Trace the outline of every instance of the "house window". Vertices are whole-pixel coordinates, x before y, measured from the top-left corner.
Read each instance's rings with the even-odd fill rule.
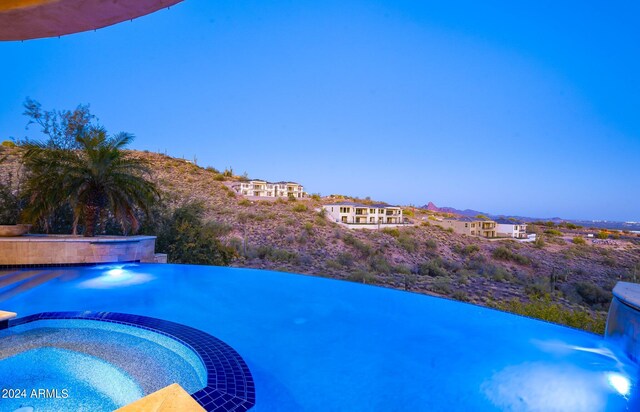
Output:
[[[475,223],[472,223],[471,226],[473,229],[475,227]]]
[[[468,223],[465,223],[465,228],[468,228]]]

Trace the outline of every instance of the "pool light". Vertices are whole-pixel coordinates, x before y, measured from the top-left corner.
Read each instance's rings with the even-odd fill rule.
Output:
[[[630,394],[631,385],[630,380],[626,377],[618,373],[610,372],[607,377],[609,383],[621,396],[626,396]]]

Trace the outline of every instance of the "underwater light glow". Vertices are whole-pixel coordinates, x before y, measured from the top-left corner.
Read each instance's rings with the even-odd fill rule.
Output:
[[[106,272],[109,275],[113,277],[121,277],[126,272],[121,268],[114,268],[116,269],[112,269]]]
[[[631,384],[628,378],[618,373],[609,373],[607,377],[609,383],[617,392],[623,396],[629,395],[631,387]]]
[[[80,283],[78,287],[82,288],[97,289],[103,289],[121,287],[145,283],[155,278],[148,274],[131,271],[121,266],[119,267],[114,267],[103,272],[100,276]]]

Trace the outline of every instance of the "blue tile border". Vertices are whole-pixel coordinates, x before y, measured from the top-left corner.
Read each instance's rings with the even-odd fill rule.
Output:
[[[192,349],[200,358],[205,367],[207,376],[207,386],[191,395],[206,411],[246,411],[255,405],[255,385],[248,367],[240,355],[232,348],[222,341],[200,330],[185,325],[150,317],[110,312],[87,312],[45,312],[9,320],[9,327],[16,326],[40,320],[65,319],[73,319],[103,321],[137,327],[159,333],[174,339]]]

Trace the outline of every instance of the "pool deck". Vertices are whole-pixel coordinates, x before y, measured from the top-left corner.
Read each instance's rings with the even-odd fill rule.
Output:
[[[170,412],[174,411],[187,412],[205,412],[205,409],[199,404],[178,384],[175,383],[148,395],[130,404],[116,410],[116,412],[139,412],[143,411],[150,412]]]

